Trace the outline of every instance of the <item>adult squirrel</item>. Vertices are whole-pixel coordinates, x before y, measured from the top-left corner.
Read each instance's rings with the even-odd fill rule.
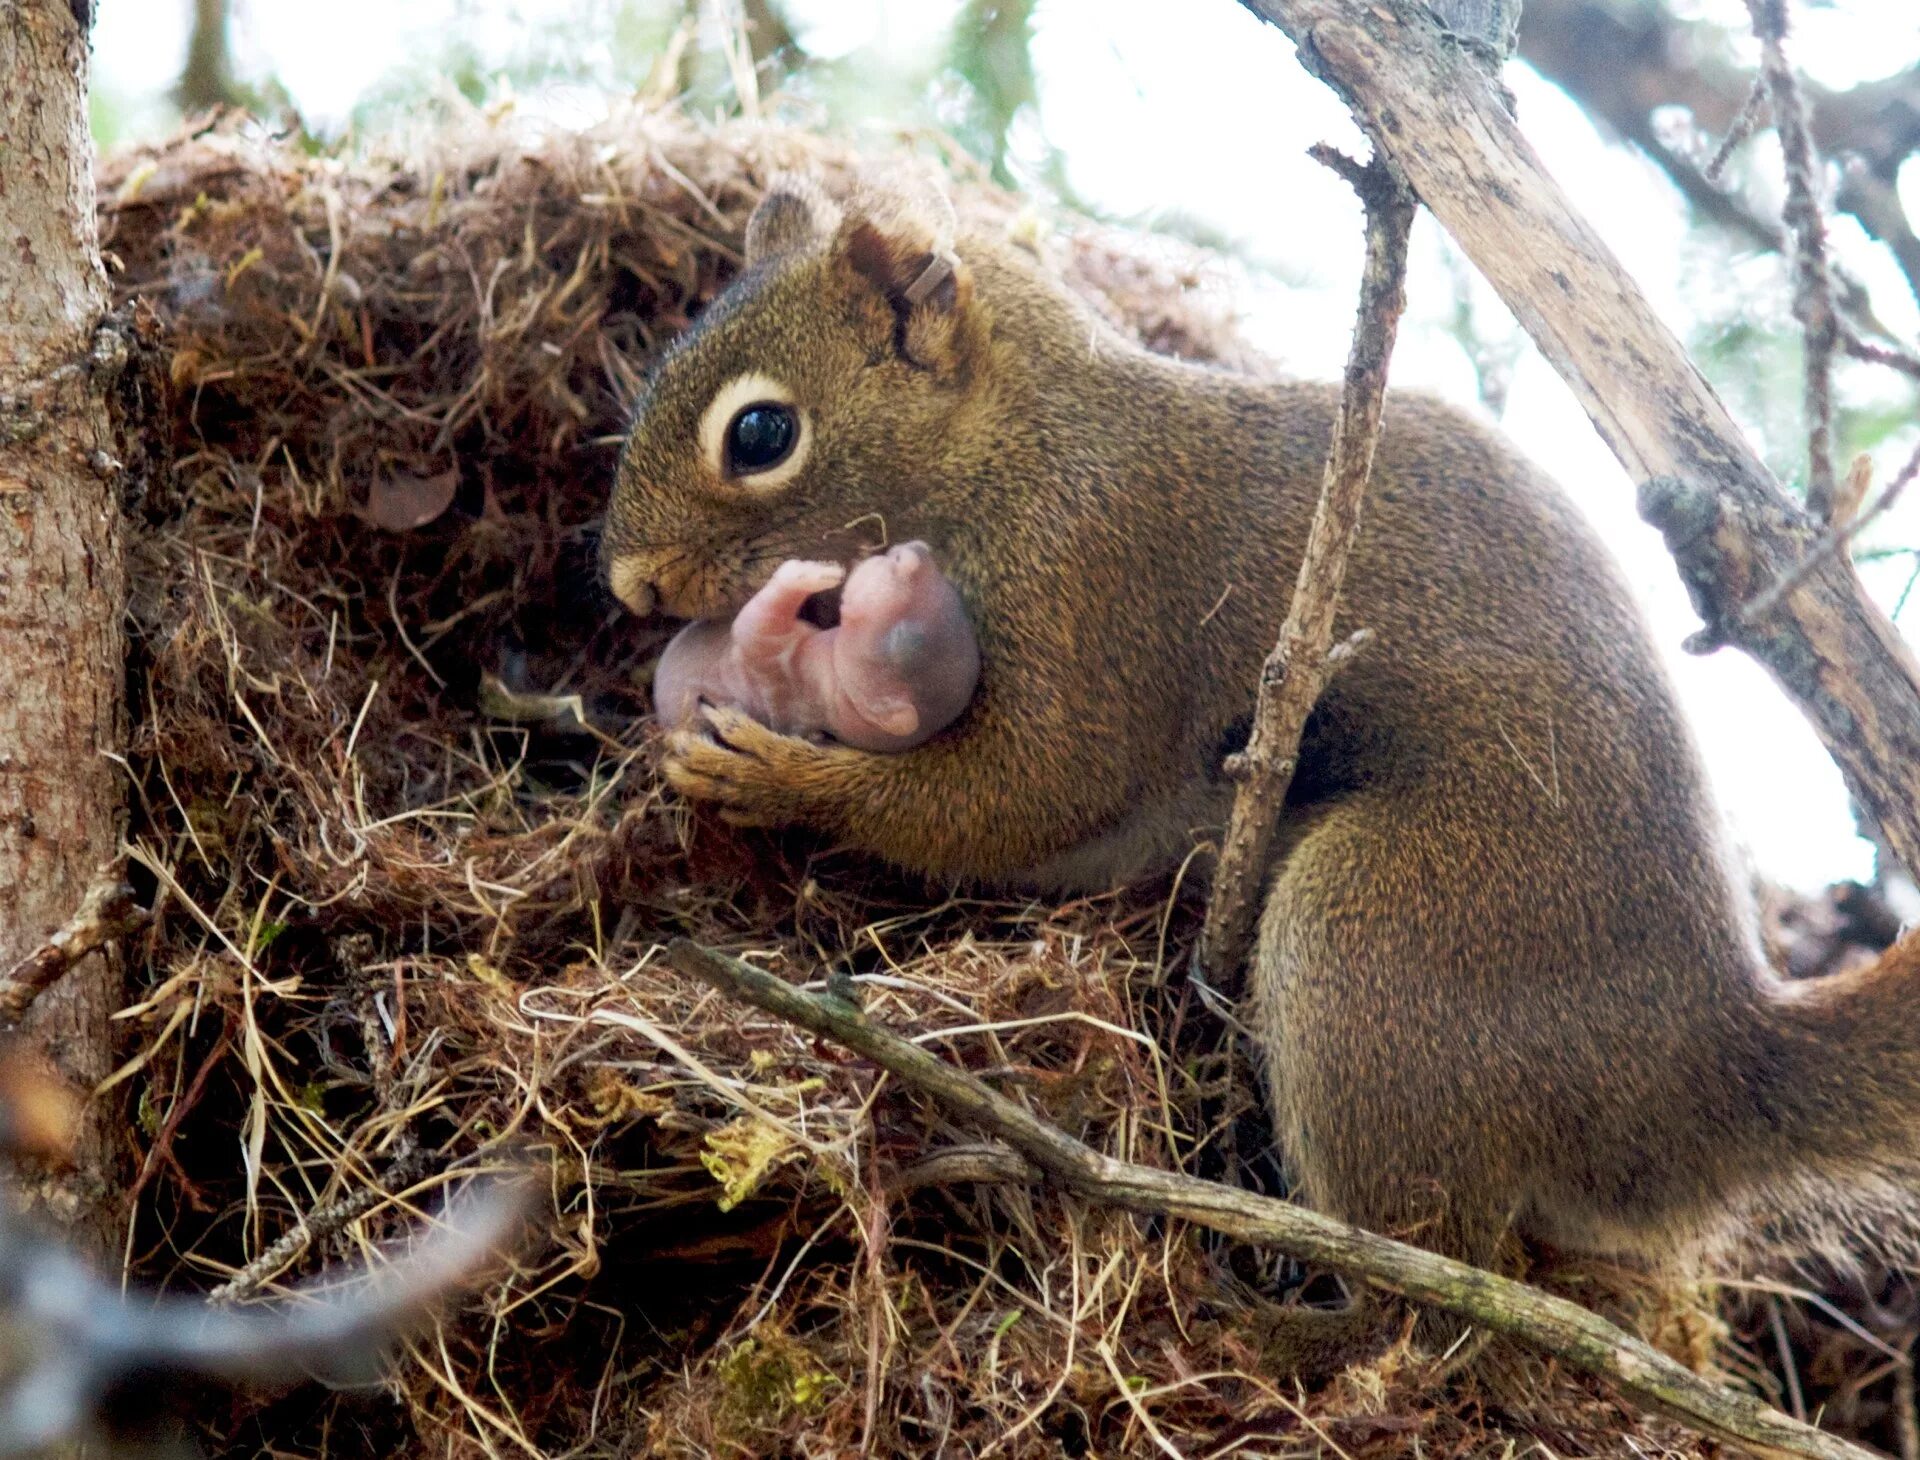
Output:
[[[1277,1131],[1307,1200],[1336,1215],[1483,1263],[1509,1229],[1565,1249],[1665,1258],[1696,1252],[1753,1222],[1893,1224],[1920,1183],[1920,956],[1904,944],[1871,970],[1788,985],[1771,972],[1684,722],[1629,593],[1585,522],[1552,484],[1494,434],[1442,403],[1391,397],[1338,631],[1372,628],[1377,642],[1335,680],[1308,725],[1252,971],[1248,1020],[1266,1044]],[[1012,241],[953,231],[950,211],[903,195],[835,202],[804,181],[778,181],[750,219],[744,272],[653,370],[620,463],[604,537],[611,584],[631,608],[699,618],[733,612],[788,558],[852,560],[877,543],[923,538],[966,599],[983,659],[978,697],[949,730],[905,754],[878,754],[782,736],[726,710],[668,738],[667,778],[736,823],[802,823],[940,880],[1089,889],[1171,864],[1221,827],[1232,794],[1221,761],[1238,743],[1294,580],[1332,428],[1335,388],[1246,377],[1154,356],[1121,337]]]

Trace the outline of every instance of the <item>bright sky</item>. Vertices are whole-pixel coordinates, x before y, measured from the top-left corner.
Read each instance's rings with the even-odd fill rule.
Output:
[[[1193,218],[1240,242],[1263,267],[1236,294],[1250,338],[1292,371],[1335,376],[1346,353],[1361,248],[1357,205],[1347,187],[1304,156],[1318,139],[1365,151],[1342,106],[1294,65],[1287,41],[1230,0],[1192,0],[1177,9],[1160,0],[1041,0],[1034,53],[1041,84],[1040,130],[1063,151],[1074,187],[1096,205],[1149,222],[1158,214]],[[1518,360],[1501,425],[1573,492],[1626,567],[1670,660],[1728,818],[1764,874],[1803,888],[1870,872],[1870,850],[1854,834],[1839,775],[1798,713],[1752,662],[1732,650],[1694,659],[1678,647],[1697,624],[1662,544],[1635,516],[1631,485],[1552,370],[1516,337]],[[482,56],[504,58],[562,19],[593,47],[576,0],[237,0],[236,52],[244,75],[275,74],[313,127],[337,129],[368,87],[438,49],[453,26]],[[1601,138],[1566,97],[1518,64],[1509,70],[1527,135],[1674,329],[1684,334],[1697,301],[1716,289],[1784,299],[1776,261],[1762,257],[1734,264],[1691,245],[1680,198],[1650,164]],[[165,126],[164,96],[184,52],[190,0],[99,0],[95,84],[119,103],[131,132]],[[1842,87],[1920,60],[1920,6],[1909,0],[1840,0],[1800,11],[1794,54],[1819,82]],[[1421,219],[1411,271],[1409,316],[1392,366],[1395,385],[1436,391],[1478,409],[1475,369],[1451,332],[1460,268],[1431,219]],[[815,56],[867,51],[907,61],[938,45],[956,7],[952,0],[799,0],[787,7]],[[1839,255],[1873,287],[1881,318],[1910,340],[1920,338],[1920,314],[1885,254],[1843,221],[1833,229]],[[1492,292],[1468,270],[1477,334],[1487,340],[1514,329]],[[1742,0],[1683,0],[1682,9],[1735,27],[1745,24]],[[1891,514],[1885,539],[1920,544],[1920,500]],[[1920,423],[1887,444],[1876,461],[1878,481],[1891,476],[1920,435]],[[1894,383],[1860,375],[1842,383],[1852,397],[1905,400]],[[1920,167],[1910,163],[1901,181],[1910,216],[1920,217]],[[1900,567],[1869,578],[1889,603],[1905,579]]]

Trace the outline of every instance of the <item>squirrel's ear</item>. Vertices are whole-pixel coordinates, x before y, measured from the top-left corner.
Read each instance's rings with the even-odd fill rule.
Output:
[[[796,174],[776,174],[748,222],[745,243],[745,263],[750,266],[772,256],[793,251],[832,236],[843,223],[842,211],[812,179]]]
[[[870,200],[848,215],[840,235],[840,252],[858,287],[876,294],[893,315],[895,346],[910,363],[945,374],[962,369],[972,295],[971,272],[953,248],[954,214],[944,197],[896,195],[877,203]]]

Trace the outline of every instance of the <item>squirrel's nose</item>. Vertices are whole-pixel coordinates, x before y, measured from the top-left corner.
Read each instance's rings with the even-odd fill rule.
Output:
[[[635,614],[643,616],[652,612],[659,597],[654,584],[655,562],[642,554],[613,557],[608,566],[608,581],[613,594]]]

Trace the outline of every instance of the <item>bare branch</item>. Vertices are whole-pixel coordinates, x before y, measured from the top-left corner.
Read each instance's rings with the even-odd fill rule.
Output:
[[[1663,5],[1595,5],[1582,0],[1528,0],[1520,37],[1520,55],[1563,88],[1591,115],[1652,155],[1697,208],[1770,250],[1783,248],[1783,238],[1733,197],[1718,190],[1693,158],[1668,146],[1654,133],[1652,112],[1662,105],[1685,106],[1702,132],[1728,134],[1728,151],[1747,133],[1741,118],[1764,82],[1717,58],[1714,46],[1701,44],[1694,32],[1708,28],[1679,18]],[[1902,72],[1842,91],[1802,86],[1812,110],[1808,122],[1814,147],[1845,165],[1837,204],[1892,251],[1914,293],[1920,296],[1920,246],[1892,185],[1903,161],[1920,146],[1920,66]],[[1869,311],[1861,292],[1844,278],[1843,306],[1865,325]]]
[[[1204,979],[1215,988],[1231,988],[1250,946],[1271,850],[1306,720],[1330,677],[1363,641],[1355,639],[1335,650],[1332,645],[1335,614],[1380,431],[1387,372],[1400,315],[1403,311],[1407,244],[1416,203],[1396,167],[1378,156],[1364,168],[1325,146],[1313,149],[1316,158],[1342,174],[1359,192],[1367,214],[1366,260],[1345,383],[1319,496],[1287,616],[1263,669],[1249,743],[1228,767],[1240,782],[1221,852],[1198,956]]]
[[[1920,381],[1920,357],[1907,351],[1864,339],[1843,319],[1840,328],[1841,342],[1847,353],[1854,358],[1895,369]]]
[[[1834,526],[1788,574],[1755,597],[1742,609],[1742,622],[1751,625],[1764,620],[1783,599],[1816,571],[1824,562],[1845,550],[1870,525],[1894,506],[1920,471],[1920,449],[1917,449],[1870,508],[1855,515],[1854,511],[1863,497],[1868,482],[1861,480],[1857,494],[1850,489],[1835,506]],[[1869,461],[1863,454],[1856,462],[1857,467]]]
[[[1358,7],[1331,0],[1244,0],[1295,38],[1309,67],[1337,87],[1403,170],[1422,200],[1487,277],[1577,397],[1639,487],[1641,513],[1661,529],[1713,643],[1734,643],[1758,659],[1801,707],[1901,861],[1920,868],[1920,661],[1864,593],[1842,555],[1829,555],[1763,619],[1745,623],[1741,606],[1803,562],[1824,531],[1788,498],[1755,454],[1716,395],[1619,263],[1542,167],[1486,76],[1443,37],[1430,15],[1412,0],[1375,0]]]
[[[1763,79],[1756,81],[1749,91],[1746,101],[1717,149],[1702,171],[1707,181],[1717,184],[1727,164],[1736,150],[1751,134],[1765,113],[1767,95],[1765,83]]]
[[[14,965],[0,984],[0,1021],[17,1022],[38,996],[88,955],[143,926],[150,914],[136,903],[133,889],[121,879],[122,866],[104,868],[83,898],[81,906],[63,927]]]
[[[667,959],[675,969],[725,994],[861,1054],[960,1118],[999,1137],[1066,1189],[1089,1199],[1137,1212],[1184,1220],[1245,1242],[1277,1248],[1302,1260],[1326,1264],[1525,1342],[1612,1384],[1631,1400],[1699,1430],[1764,1455],[1866,1460],[1870,1452],[1772,1410],[1751,1396],[1723,1390],[1587,1309],[1519,1282],[1342,1223],[1307,1208],[1208,1181],[1112,1159],[1077,1141],[946,1061],[880,1028],[844,999],[811,995],[768,973],[682,939],[669,946]]]
[[[206,1301],[216,1305],[229,1303],[252,1296],[314,1243],[335,1235],[376,1207],[391,1199],[390,1192],[407,1186],[424,1174],[425,1162],[421,1153],[413,1149],[391,1164],[380,1180],[358,1187],[339,1200],[316,1208],[272,1243],[233,1277],[208,1293]]]
[[[1818,198],[1817,165],[1799,86],[1785,54],[1786,0],[1747,0],[1756,35],[1762,44],[1762,71],[1785,164],[1787,194],[1784,211],[1795,278],[1792,313],[1803,329],[1806,427],[1808,434],[1809,472],[1806,496],[1809,510],[1822,521],[1831,520],[1834,494],[1832,364],[1839,333],[1827,265],[1825,227]]]

